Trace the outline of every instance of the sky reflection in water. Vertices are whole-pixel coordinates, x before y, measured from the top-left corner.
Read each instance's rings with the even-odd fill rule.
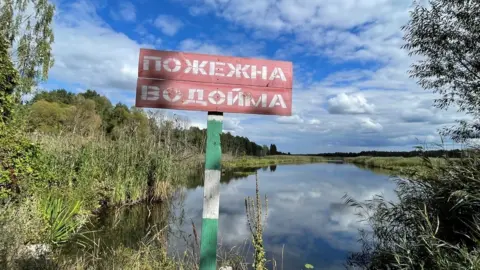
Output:
[[[358,229],[363,227],[353,210],[344,206],[342,198],[346,193],[357,200],[371,199],[375,194],[382,194],[387,198],[393,199],[395,185],[387,176],[346,164],[311,164],[307,165],[288,165],[278,166],[272,170],[258,170],[260,192],[262,197],[266,194],[268,198],[268,215],[264,232],[264,241],[268,254],[268,259],[275,258],[277,262],[281,261],[282,248],[284,245],[284,269],[299,269],[306,263],[312,264],[318,269],[342,269],[348,252],[358,250]],[[219,228],[219,241],[226,247],[238,246],[249,240],[250,235],[246,220],[244,198],[248,196],[255,197],[255,175],[221,184]],[[192,231],[190,219],[194,222],[199,233],[201,229],[203,187],[186,190],[183,207],[186,222],[180,228],[185,231]]]

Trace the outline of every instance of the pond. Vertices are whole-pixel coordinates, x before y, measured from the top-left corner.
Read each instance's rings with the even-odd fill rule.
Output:
[[[250,233],[245,212],[245,197],[255,197],[255,170],[258,174],[260,193],[263,201],[265,194],[269,200],[263,238],[268,260],[275,259],[278,265],[283,264],[283,269],[302,269],[306,263],[311,264],[317,269],[344,269],[344,263],[349,253],[360,249],[358,238],[358,230],[366,226],[360,222],[353,209],[345,206],[343,196],[347,194],[357,200],[367,200],[378,194],[393,199],[395,184],[388,175],[346,164],[321,163],[301,165],[283,165],[243,170],[239,172],[226,172],[222,177],[220,195],[219,241],[224,249],[228,250],[233,247],[244,248],[245,253],[253,253],[247,251],[250,243]],[[202,179],[201,174],[192,178],[190,185],[178,197],[173,204],[173,208],[162,205],[139,205],[123,211],[104,216],[95,223],[95,229],[103,231],[98,236],[108,245],[116,245],[135,246],[154,225],[161,228],[169,228],[168,240],[170,252],[180,254],[192,240],[192,221],[195,226],[197,233],[201,234],[203,194]]]

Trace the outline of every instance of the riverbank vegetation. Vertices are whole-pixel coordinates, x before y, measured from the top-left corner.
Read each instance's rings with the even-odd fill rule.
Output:
[[[308,163],[327,162],[327,158],[311,156],[289,155],[275,155],[273,156],[257,157],[247,156],[232,158],[227,158],[222,160],[222,166],[226,168],[234,168],[257,167],[262,167],[271,165],[286,164],[303,164]]]
[[[419,157],[428,156],[434,158],[440,158],[446,156],[453,158],[457,158],[461,157],[463,151],[461,149],[457,149],[447,150],[443,149],[431,150],[433,149],[427,150],[418,148],[412,151],[374,151],[346,152],[323,153],[317,154],[312,154],[307,156],[320,156],[325,157],[331,159],[338,159],[347,158],[368,156],[369,157],[402,157],[406,158],[413,157]]]
[[[419,55],[421,60],[413,64],[410,73],[424,89],[438,93],[439,97],[434,104],[437,108],[444,109],[453,106],[470,115],[472,119],[459,121],[457,125],[443,129],[441,133],[460,143],[466,143],[469,151],[463,151],[459,158],[444,157],[439,165],[427,158],[423,158],[423,173],[413,173],[397,179],[396,201],[388,201],[381,196],[376,196],[372,200],[361,202],[346,197],[346,202],[357,210],[364,219],[371,226],[371,230],[363,231],[360,239],[362,250],[351,255],[348,262],[349,266],[365,269],[480,269],[480,149],[471,142],[479,139],[480,129],[478,119],[480,112],[479,100],[480,94],[480,65],[478,36],[480,35],[480,1],[462,1],[432,0],[427,7],[418,2],[414,5],[409,22],[403,27],[405,43],[404,48],[412,55]]]
[[[170,117],[160,112],[150,113],[118,103],[114,105],[105,97],[92,90],[74,94],[63,89],[46,92],[32,92],[40,81],[46,80],[54,58],[51,49],[53,41],[53,30],[51,25],[55,8],[49,1],[26,0],[2,2],[0,10],[0,226],[0,265],[6,269],[70,269],[120,265],[132,269],[142,266],[161,269],[178,269],[186,260],[175,257],[166,256],[166,243],[147,239],[148,244],[135,248],[127,247],[111,251],[100,261],[95,253],[89,257],[87,253],[72,257],[63,256],[63,247],[79,236],[94,214],[106,207],[116,207],[146,201],[167,201],[177,188],[184,185],[188,171],[199,166],[198,156],[202,154],[205,143],[205,131],[197,128],[188,128],[188,122],[176,116]],[[273,143],[270,147],[257,145],[246,138],[222,133],[223,150],[234,155],[253,155],[264,156],[278,151]],[[23,102],[25,95],[31,96],[30,100]],[[23,24],[31,27],[22,28]]]
[[[343,159],[346,163],[350,163],[373,169],[374,168],[389,170],[395,173],[405,172],[406,170],[411,171],[421,171],[425,166],[424,158],[422,157],[381,157],[361,156],[356,157],[348,157]],[[429,158],[429,162],[438,167],[444,160],[440,158]]]

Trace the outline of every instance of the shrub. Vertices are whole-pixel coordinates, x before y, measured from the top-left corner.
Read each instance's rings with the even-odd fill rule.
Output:
[[[480,165],[479,150],[470,152],[460,159],[451,159],[445,158],[443,164],[439,165],[425,157],[424,162],[424,174],[413,173],[405,178],[397,178],[396,201],[389,201],[382,196],[378,196],[366,202],[358,202],[348,198],[346,203],[360,210],[358,214],[371,225],[372,231],[362,231],[360,240],[363,245],[361,252],[351,254],[348,262],[350,266],[358,266],[370,269],[478,269],[480,265],[478,246],[480,238]]]

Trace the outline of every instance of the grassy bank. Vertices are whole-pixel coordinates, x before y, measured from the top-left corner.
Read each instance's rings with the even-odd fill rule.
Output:
[[[185,178],[183,173],[195,164],[195,160],[181,157],[189,155],[187,149],[180,149],[173,143],[168,144],[165,139],[161,140],[155,133],[148,136],[131,136],[127,132],[116,140],[98,136],[87,138],[68,134],[61,136],[34,136],[34,141],[39,144],[43,154],[40,161],[53,172],[57,187],[62,189],[62,193],[68,194],[69,198],[85,202],[84,207],[89,210],[93,210],[101,206],[129,204],[147,199],[154,200],[166,200],[176,187],[183,185]]]
[[[23,130],[22,118],[18,118],[19,123],[12,122],[10,126],[0,126],[0,162],[2,169],[0,176],[0,227],[2,231],[0,238],[0,264],[8,269],[83,269],[105,265],[113,265],[111,260],[100,261],[86,253],[70,258],[62,256],[63,246],[79,233],[96,210],[106,206],[118,206],[137,203],[143,201],[167,201],[176,189],[185,184],[186,172],[197,164],[193,157],[196,149],[185,144],[185,134],[176,131],[169,121],[150,121],[152,125],[141,134],[137,132],[135,123],[122,127],[115,138],[107,137],[101,133],[94,133],[87,136],[73,132],[65,132],[57,134],[29,133]],[[133,269],[137,267],[136,263],[151,265],[161,269],[178,269],[177,260],[163,255],[167,244],[143,246],[136,250],[129,248],[122,248],[112,251],[104,258],[116,258],[115,262]],[[28,250],[39,246],[49,256],[38,258],[35,251]],[[151,259],[142,256],[151,250],[154,255]]]
[[[395,172],[400,172],[404,170],[418,170],[422,169],[425,165],[424,160],[420,157],[407,157],[409,158],[401,157],[378,157],[362,156],[357,157],[352,157],[344,158],[345,162],[359,165],[370,168],[377,168],[394,171]],[[442,159],[436,158],[429,158],[433,165],[439,165],[442,163]]]
[[[222,166],[226,168],[251,167],[260,167],[272,165],[285,164],[301,164],[321,162],[325,162],[328,160],[322,157],[305,156],[285,155],[274,155],[270,156],[260,157],[247,156],[235,158],[231,157],[227,157],[222,160]]]

